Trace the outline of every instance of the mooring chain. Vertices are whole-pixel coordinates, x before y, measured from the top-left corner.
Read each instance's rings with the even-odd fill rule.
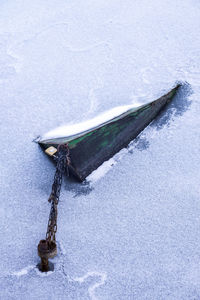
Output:
[[[60,193],[62,182],[62,178],[64,171],[65,173],[66,167],[68,170],[68,165],[70,161],[69,158],[69,149],[67,145],[59,145],[58,150],[57,165],[56,170],[52,187],[52,191],[48,200],[50,203],[51,201],[51,207],[50,211],[48,224],[47,228],[46,239],[49,243],[56,240],[55,236],[57,229],[57,206],[59,201]]]
[[[51,202],[51,206],[48,223],[46,235],[46,239],[39,242],[38,247],[38,254],[41,259],[41,264],[37,267],[43,272],[47,272],[49,269],[49,264],[48,259],[54,257],[57,253],[56,239],[57,223],[57,206],[59,201],[60,193],[62,182],[62,178],[65,171],[67,171],[67,176],[69,173],[68,167],[70,163],[69,152],[68,144],[64,145],[59,145],[57,151],[58,151],[57,160],[56,173],[55,171],[54,181],[52,186],[52,190],[48,201]]]

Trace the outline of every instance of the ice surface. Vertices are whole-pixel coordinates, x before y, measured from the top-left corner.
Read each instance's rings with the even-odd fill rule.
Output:
[[[1,193],[0,216],[0,252],[1,256],[0,273],[0,299],[77,299],[129,300],[134,299],[200,299],[200,190],[199,186],[200,176],[200,100],[200,35],[200,3],[195,0],[96,1],[80,0],[74,1],[8,0],[0,2],[0,105],[1,139],[0,172]],[[57,239],[59,247],[54,272],[42,275],[35,267],[38,263],[37,244],[44,237],[50,208],[47,201],[56,168],[33,141],[34,137],[62,124],[83,122],[115,107],[128,105],[136,101],[140,104],[158,97],[178,80],[189,82],[191,92],[186,85],[178,94],[166,112],[158,118],[126,149],[114,156],[93,178],[82,184],[66,178],[63,184],[59,206]]]

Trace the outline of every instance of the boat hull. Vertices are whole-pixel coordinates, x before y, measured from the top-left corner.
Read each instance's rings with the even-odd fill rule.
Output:
[[[90,173],[96,169],[105,161],[111,158],[115,154],[128,145],[131,141],[137,137],[140,132],[144,130],[165,106],[172,100],[180,86],[178,85],[166,94],[158,99],[143,106],[135,111],[131,111],[127,114],[123,114],[118,118],[109,123],[71,141],[68,144],[70,151],[70,158],[71,162],[69,168],[71,173],[77,177],[82,182]],[[47,149],[50,145],[56,147],[59,145],[51,144],[43,144],[39,142],[43,148]]]

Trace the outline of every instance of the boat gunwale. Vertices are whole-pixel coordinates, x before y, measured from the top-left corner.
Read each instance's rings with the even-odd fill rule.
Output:
[[[56,138],[51,139],[39,140],[38,141],[39,144],[52,144],[56,145],[60,144],[59,142],[55,142],[63,139],[65,139],[66,140],[61,143],[70,143],[69,142],[82,137],[89,133],[102,127],[109,124],[119,120],[125,117],[131,113],[132,113],[139,110],[145,106],[149,105],[153,102],[148,102],[150,103],[146,103],[146,104],[131,108],[117,116],[100,124],[89,129],[81,132],[80,133],[69,136],[58,137]]]
[[[42,137],[39,137],[37,141],[40,144],[47,145],[51,144],[53,145],[57,145],[62,144],[69,143],[86,135],[102,127],[115,122],[125,117],[131,113],[138,111],[143,108],[153,104],[153,103],[157,101],[163,97],[169,96],[171,97],[174,95],[170,96],[170,93],[175,93],[175,92],[181,85],[179,82],[178,84],[166,93],[160,97],[153,101],[140,105],[136,107],[133,107],[122,113],[108,120],[89,129],[73,135],[66,136],[53,138],[45,139],[42,140]],[[80,125],[82,124],[81,122]]]

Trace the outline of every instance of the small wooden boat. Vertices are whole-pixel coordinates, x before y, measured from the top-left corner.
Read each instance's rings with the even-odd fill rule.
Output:
[[[38,138],[37,141],[49,156],[56,158],[57,154],[57,148],[59,144],[68,144],[70,160],[69,171],[74,175],[81,181],[82,181],[94,170],[120,150],[128,145],[158,114],[173,98],[180,86],[180,84],[178,84],[167,93],[158,99],[144,105],[136,106],[133,105],[116,108],[104,114],[86,122],[69,126],[60,127],[51,131],[43,136]]]

